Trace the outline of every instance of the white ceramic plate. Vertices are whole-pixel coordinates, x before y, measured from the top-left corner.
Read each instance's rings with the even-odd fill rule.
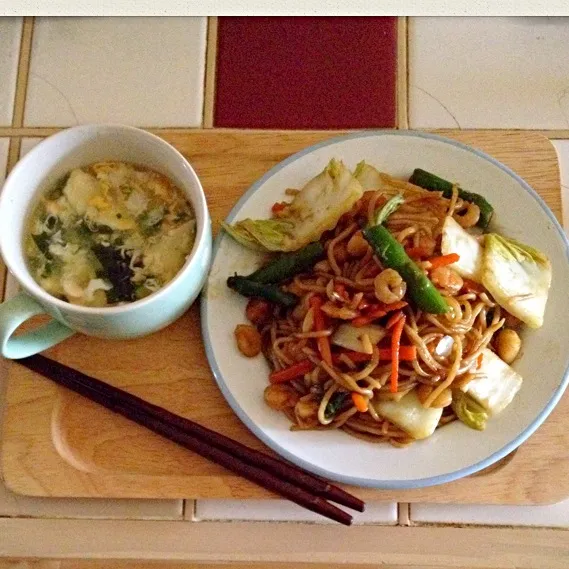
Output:
[[[281,413],[272,410],[262,401],[269,369],[263,358],[248,359],[238,353],[233,336],[235,325],[246,322],[244,314],[246,300],[227,288],[225,279],[234,273],[247,274],[257,268],[260,257],[237,244],[223,232],[217,237],[210,276],[202,298],[202,330],[208,359],[222,393],[242,421],[265,443],[283,457],[310,471],[340,482],[369,487],[402,489],[422,487],[451,481],[481,470],[503,457],[524,442],[548,416],[562,395],[569,379],[569,306],[566,289],[569,278],[569,244],[561,227],[543,201],[528,184],[506,167],[483,153],[451,140],[429,134],[404,131],[372,131],[335,138],[310,147],[290,157],[273,168],[247,191],[227,217],[228,223],[244,218],[268,218],[272,203],[284,198],[284,188],[300,187],[322,170],[332,157],[342,159],[351,169],[362,159],[391,175],[407,179],[415,167],[421,167],[448,179],[459,181],[465,189],[484,195],[495,207],[494,230],[541,249],[550,257],[553,268],[553,279],[543,328],[524,333],[523,353],[513,366],[525,378],[522,388],[512,404],[499,416],[490,420],[484,432],[473,431],[457,421],[440,429],[430,438],[403,449],[361,441],[339,431],[290,432],[288,419]]]

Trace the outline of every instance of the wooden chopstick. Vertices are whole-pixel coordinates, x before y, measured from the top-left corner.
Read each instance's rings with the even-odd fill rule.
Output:
[[[324,480],[293,465],[255,450],[216,432],[141,399],[136,396],[41,355],[15,360],[28,368],[114,411],[187,448],[310,510],[349,526],[353,517],[325,500],[330,500],[362,512],[365,506],[363,501]]]

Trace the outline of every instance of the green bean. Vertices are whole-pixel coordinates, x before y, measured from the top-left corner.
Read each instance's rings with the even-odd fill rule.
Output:
[[[235,275],[227,279],[227,283],[228,287],[234,290],[243,296],[261,298],[281,305],[287,307],[291,307],[296,305],[298,301],[298,297],[296,295],[283,291],[276,285],[259,283],[242,276]]]
[[[249,280],[260,283],[277,283],[288,279],[311,268],[316,262],[320,258],[324,255],[324,246],[319,242],[315,242],[309,244],[297,251],[282,254],[278,256],[265,265],[246,277]]]
[[[384,225],[374,225],[363,230],[363,236],[372,247],[384,266],[396,270],[407,285],[407,293],[418,308],[429,313],[439,314],[446,313],[449,307],[443,297],[425,274],[410,258],[403,247]]]
[[[417,167],[413,172],[409,180],[409,182],[429,191],[441,191],[445,198],[451,198],[453,185],[452,183],[433,174]],[[482,228],[486,229],[492,218],[494,211],[490,203],[481,195],[458,188],[458,196],[464,200],[476,204],[480,210],[480,216],[477,225]]]

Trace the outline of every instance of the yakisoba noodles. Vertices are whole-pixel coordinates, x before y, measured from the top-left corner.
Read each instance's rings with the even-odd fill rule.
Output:
[[[395,179],[361,163],[353,174],[341,163],[332,160],[327,169],[294,195],[292,202],[276,202],[271,220],[245,220],[225,229],[246,246],[287,253],[272,256],[258,271],[246,277],[230,276],[228,286],[250,298],[245,314],[252,325],[239,325],[234,333],[241,353],[251,357],[262,351],[270,366],[269,383],[264,392],[265,403],[288,416],[293,430],[340,429],[358,438],[401,446],[429,436],[438,428],[459,419],[471,428],[483,430],[489,418],[505,409],[520,388],[523,379],[510,367],[522,346],[517,330],[525,324],[534,328],[541,325],[551,277],[550,262],[539,251],[493,233],[486,232],[493,208],[480,196],[418,169],[410,182]],[[328,220],[317,219],[333,209],[335,196],[344,203],[344,211],[335,210]]]

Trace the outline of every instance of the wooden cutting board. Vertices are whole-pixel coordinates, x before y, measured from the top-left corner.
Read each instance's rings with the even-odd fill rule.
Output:
[[[270,493],[116,415],[57,386],[14,363],[4,362],[7,385],[2,454],[4,482],[15,492],[28,495],[68,497],[219,498],[273,498]],[[196,303],[184,317],[163,331],[143,339],[119,342],[105,341],[77,335],[47,352],[48,356],[100,378],[256,448],[264,448],[232,412],[219,391],[210,372],[201,341],[198,307]],[[545,424],[516,452],[483,473],[441,486],[405,491],[351,490],[366,499],[432,502],[515,504],[553,503],[569,496],[569,396],[565,396]],[[337,134],[329,132],[159,131],[160,135],[179,149],[195,167],[205,189],[215,229],[244,191],[272,166],[299,149]],[[547,139],[534,133],[517,131],[439,131],[443,134],[485,151],[513,169],[540,193],[557,216],[561,217],[560,181],[555,150]]]

